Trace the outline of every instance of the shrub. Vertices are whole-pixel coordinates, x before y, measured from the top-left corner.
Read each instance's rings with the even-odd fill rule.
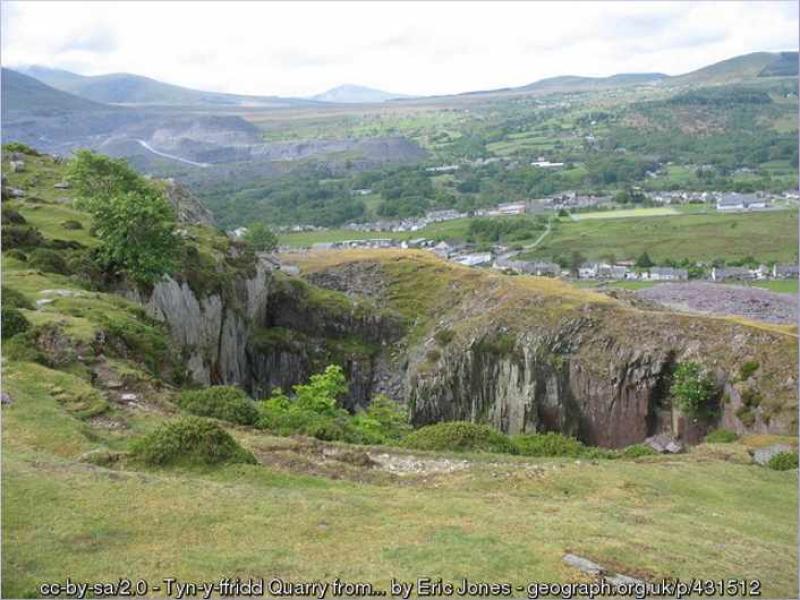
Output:
[[[63,274],[69,274],[69,268],[62,254],[50,249],[42,248],[38,248],[31,252],[28,258],[28,262],[31,267],[39,270],[45,272]]]
[[[445,346],[449,344],[452,340],[455,334],[452,330],[446,328],[438,331],[434,334],[434,338],[440,346]]]
[[[197,417],[186,417],[162,425],[133,444],[132,449],[133,456],[148,465],[159,466],[178,464],[190,465],[197,464],[211,465],[225,463],[256,463],[255,458],[235,441],[231,435],[214,422]]]
[[[759,362],[754,360],[749,360],[742,364],[739,370],[739,376],[740,380],[745,381],[751,377],[758,369],[760,366]]]
[[[0,330],[2,333],[2,339],[7,339],[13,336],[28,330],[31,325],[27,318],[16,308],[3,306],[0,310]]]
[[[738,439],[738,435],[732,431],[724,429],[717,429],[707,434],[704,441],[707,443],[730,443],[734,442]]]
[[[28,257],[23,251],[17,248],[12,248],[5,253],[6,258],[12,258],[19,261],[23,262],[27,261]]]
[[[400,441],[412,430],[408,422],[406,411],[401,405],[382,394],[378,394],[371,402],[366,411],[356,414],[352,420],[355,432],[360,435],[363,443],[380,444]]]
[[[337,405],[337,399],[347,392],[347,385],[342,368],[336,365],[329,365],[322,374],[311,375],[308,383],[293,386],[294,398],[290,399],[279,389],[274,390],[271,396],[262,403],[261,417],[258,422],[258,426],[282,435],[298,434],[307,435],[324,440],[337,440],[353,442],[359,442],[360,438],[348,413]]]
[[[2,302],[2,306],[8,308],[19,308],[31,310],[33,309],[33,304],[26,296],[17,290],[3,285],[0,289],[0,298]]]
[[[652,456],[658,453],[651,447],[644,444],[635,444],[625,448],[622,452],[622,456],[626,458],[637,458],[647,456]]]
[[[0,219],[3,225],[23,225],[27,223],[26,219],[17,211],[9,208],[3,208]]]
[[[426,360],[431,363],[437,363],[441,357],[441,353],[438,349],[434,348],[427,351],[426,356]]]
[[[544,433],[524,434],[514,436],[512,439],[520,454],[527,456],[541,456],[545,457],[566,456],[575,457],[582,456],[587,449],[584,444],[574,438],[570,437],[554,432],[548,432]]]
[[[67,220],[63,222],[62,221],[61,225],[64,229],[71,230],[78,230],[83,229],[83,225],[79,221],[73,220]]]
[[[2,225],[2,240],[3,250],[8,249],[24,247],[25,248],[37,247],[44,244],[44,238],[41,233],[37,228],[26,225]]]
[[[243,425],[252,425],[256,423],[259,417],[259,412],[255,404],[241,389],[234,386],[216,386],[198,390],[183,391],[178,398],[177,404],[188,412],[200,416],[216,418]]]
[[[13,141],[2,145],[2,152],[7,153],[16,152],[33,156],[42,156],[39,152],[27,145],[21,142]]]
[[[425,426],[409,434],[402,443],[404,447],[421,450],[477,451],[516,454],[518,450],[509,437],[493,429],[487,425],[461,421],[451,421]]]
[[[770,469],[782,471],[797,469],[798,467],[798,456],[797,452],[793,452],[783,451],[785,452],[780,452],[771,457],[767,463],[767,465]]]
[[[681,411],[688,416],[707,416],[710,410],[708,405],[713,396],[715,388],[713,381],[703,368],[696,362],[686,362],[678,365],[674,375],[674,380],[670,391]]]

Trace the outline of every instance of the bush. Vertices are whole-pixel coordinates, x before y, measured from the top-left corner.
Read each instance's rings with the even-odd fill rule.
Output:
[[[739,370],[739,376],[740,380],[745,381],[748,379],[759,369],[760,365],[758,361],[753,360],[749,360],[742,364]]]
[[[342,367],[330,364],[323,373],[312,375],[308,384],[298,384],[293,387],[294,397],[290,399],[279,389],[274,390],[271,396],[262,403],[261,417],[258,422],[258,426],[281,435],[302,434],[325,440],[338,440],[359,443],[360,438],[347,412],[337,405],[337,399],[347,392],[347,386]]]
[[[245,425],[253,425],[258,421],[259,412],[255,404],[241,389],[234,386],[215,386],[203,389],[185,391],[180,394],[177,402],[180,407],[194,415],[217,418],[234,423]]]
[[[770,469],[782,471],[797,469],[798,467],[798,454],[795,452],[790,452],[786,451],[784,452],[780,452],[771,457],[767,463],[767,465]]]
[[[461,421],[455,421],[435,424],[423,427],[409,434],[401,444],[405,447],[420,450],[482,451],[499,453],[516,454],[518,450],[509,437],[493,429],[487,425]]]
[[[3,306],[0,310],[0,330],[2,334],[2,339],[7,339],[17,334],[27,331],[32,326],[27,318],[16,308]]]
[[[703,368],[696,362],[686,362],[678,365],[670,391],[678,406],[685,415],[695,417],[706,416],[711,412],[708,405],[713,396],[715,388],[713,381]]]
[[[33,304],[26,296],[17,290],[3,285],[0,289],[0,299],[2,302],[2,306],[6,308],[19,308],[31,310],[33,309]]]
[[[234,440],[231,435],[214,422],[197,417],[186,417],[179,420],[166,423],[134,443],[132,447],[133,456],[148,465],[161,466],[179,464],[187,465],[202,464],[209,465],[225,463],[256,463],[255,458]]]
[[[655,450],[649,446],[644,444],[635,444],[625,448],[622,452],[622,456],[626,458],[637,458],[647,456],[652,456],[658,454]]]
[[[378,394],[372,401],[365,411],[354,416],[352,421],[355,432],[360,436],[362,443],[381,444],[400,441],[412,430],[408,422],[406,411],[401,405],[382,394]]]
[[[44,244],[44,237],[37,228],[26,225],[2,225],[2,245],[4,250],[23,247],[26,248],[38,247]]]
[[[2,151],[5,153],[9,153],[16,152],[33,156],[42,156],[39,152],[27,145],[21,142],[13,141],[2,145]]]
[[[27,223],[26,219],[17,211],[12,209],[4,208],[2,211],[0,219],[3,225],[23,225]]]
[[[438,331],[434,334],[434,338],[440,346],[447,346],[451,342],[455,335],[453,331],[449,329],[445,328]]]
[[[6,258],[12,258],[19,261],[23,262],[27,261],[28,257],[23,251],[17,248],[12,248],[5,253]]]
[[[28,258],[28,262],[31,267],[39,270],[45,272],[63,274],[69,274],[69,268],[62,254],[50,249],[38,248],[31,252]]]
[[[732,431],[724,429],[716,429],[705,436],[704,442],[709,443],[730,443],[734,442],[738,439],[738,435]]]

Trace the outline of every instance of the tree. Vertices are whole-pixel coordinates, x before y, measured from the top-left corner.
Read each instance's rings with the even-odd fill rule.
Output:
[[[104,203],[96,203],[87,208],[93,217],[95,234],[102,242],[95,255],[106,269],[116,268],[126,271],[136,280],[142,283],[152,283],[174,268],[177,240],[174,234],[174,224],[172,211],[165,199],[155,191],[147,193],[134,192],[120,193],[108,197]]]
[[[583,265],[587,258],[578,251],[573,251],[570,260],[569,266],[571,271],[574,275],[578,274],[580,266]]]
[[[247,227],[247,231],[244,237],[245,241],[249,243],[253,249],[259,252],[270,252],[275,250],[278,245],[278,239],[276,234],[269,228],[260,222],[256,222]]]
[[[655,265],[649,256],[649,255],[646,251],[641,254],[636,261],[635,266],[642,268],[649,268]]]
[[[678,406],[685,415],[692,416],[704,416],[709,412],[708,405],[714,393],[715,388],[714,383],[709,375],[698,363],[692,361],[679,364],[675,372],[673,382],[670,391]]]
[[[92,214],[94,235],[102,242],[95,252],[95,260],[107,271],[118,269],[126,272],[138,282],[150,284],[173,269],[179,241],[174,234],[175,216],[169,203],[158,189],[131,169],[124,161],[99,155],[85,150],[79,151],[68,167],[68,177],[77,192],[76,206]]]
[[[67,166],[67,179],[75,190],[78,200],[88,209],[90,204],[104,201],[108,197],[119,192],[142,192],[152,189],[152,184],[130,168],[124,159],[115,159],[86,150],[79,150]]]

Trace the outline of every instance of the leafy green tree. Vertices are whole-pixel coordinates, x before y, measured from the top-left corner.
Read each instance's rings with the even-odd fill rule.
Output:
[[[247,231],[244,237],[245,241],[249,243],[253,249],[259,252],[272,252],[278,247],[278,236],[268,227],[261,222],[257,222],[247,226]]]
[[[298,384],[293,387],[295,394],[295,403],[300,408],[310,410],[322,414],[334,414],[337,410],[337,399],[346,394],[348,388],[343,370],[339,365],[329,365],[323,373],[311,375],[308,384]]]
[[[110,196],[120,192],[144,192],[152,188],[151,183],[132,170],[124,159],[116,159],[86,150],[79,150],[67,166],[67,179],[74,189],[78,200],[88,209],[92,204],[101,203]]]
[[[645,250],[637,259],[635,265],[640,268],[649,268],[655,265],[649,256],[649,255]]]
[[[123,161],[95,154],[88,151],[79,151],[68,167],[68,177],[77,193],[76,206],[92,214],[94,234],[101,242],[95,253],[95,258],[105,270],[123,270],[140,283],[151,283],[173,269],[179,241],[174,234],[175,219],[173,210],[161,192],[148,181],[136,173]]]
[[[690,361],[679,364],[674,374],[673,383],[670,389],[671,394],[682,412],[689,416],[705,416],[709,411],[708,405],[714,394],[715,386],[710,376],[698,363]]]

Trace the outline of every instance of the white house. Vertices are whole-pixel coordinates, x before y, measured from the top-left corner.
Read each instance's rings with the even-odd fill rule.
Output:
[[[462,255],[454,258],[453,261],[466,266],[477,266],[491,263],[493,258],[491,253],[485,252],[487,253],[478,253]]]

